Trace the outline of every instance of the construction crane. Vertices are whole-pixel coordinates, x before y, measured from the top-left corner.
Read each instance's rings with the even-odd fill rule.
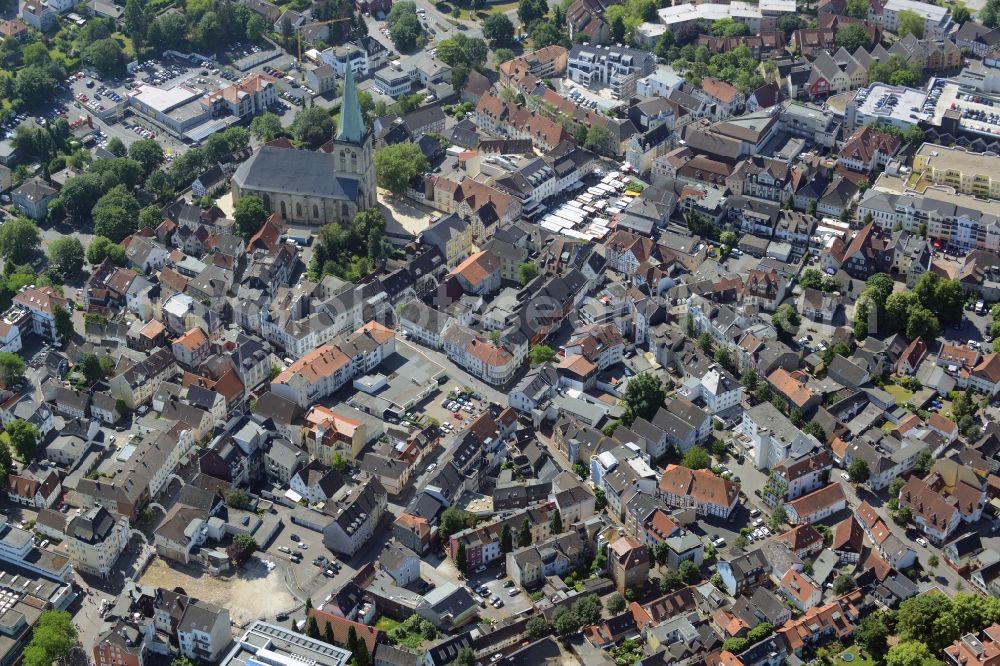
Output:
[[[324,21],[314,22],[301,26],[296,32],[298,48],[298,54],[297,67],[301,69],[302,63],[302,43],[301,34],[304,29],[308,27],[337,23],[345,21],[349,21],[353,19],[353,16],[349,17],[339,18]]]

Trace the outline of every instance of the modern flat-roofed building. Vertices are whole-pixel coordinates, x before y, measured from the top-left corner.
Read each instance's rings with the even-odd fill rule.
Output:
[[[921,173],[925,179],[955,188],[957,192],[984,198],[996,199],[1000,198],[1000,173],[994,173],[998,167],[996,155],[991,154],[970,152],[960,148],[924,143],[913,157],[913,172]]]
[[[930,120],[933,114],[919,109],[923,109],[928,96],[926,91],[900,86],[893,86],[882,83],[874,83],[866,88],[859,89],[847,104],[845,110],[846,125],[851,130],[870,124],[878,124],[891,125],[904,130],[921,122]]]
[[[305,635],[288,628],[257,620],[249,625],[240,637],[236,639],[236,644],[222,660],[219,666],[244,666],[248,664],[272,664],[279,665],[302,664],[312,664],[316,666],[346,666],[352,656],[351,652]]]

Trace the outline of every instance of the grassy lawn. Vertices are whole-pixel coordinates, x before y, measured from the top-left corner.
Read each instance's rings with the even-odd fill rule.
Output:
[[[461,9],[461,18],[465,20],[480,19],[485,19],[489,14],[496,13],[505,13],[509,11],[517,9],[519,2],[508,2],[504,3],[492,4],[487,7],[475,10],[465,9]]]
[[[897,403],[901,405],[910,401],[910,400],[915,393],[897,384],[891,384],[884,387],[886,391],[896,398]]]
[[[425,639],[419,634],[408,632],[403,639],[392,638],[399,645],[406,648],[416,650],[421,647]],[[392,630],[400,627],[401,623],[384,616],[381,616],[376,623],[376,628],[389,635]]]
[[[849,662],[842,659],[840,655],[838,655],[833,662],[835,666],[875,666],[875,661],[866,655],[861,654],[860,650],[852,647],[845,650],[854,654],[854,659]]]

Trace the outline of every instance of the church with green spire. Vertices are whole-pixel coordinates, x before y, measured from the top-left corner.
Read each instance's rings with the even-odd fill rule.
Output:
[[[237,169],[232,178],[234,206],[242,196],[254,195],[261,199],[267,211],[279,213],[287,223],[319,226],[333,222],[350,224],[359,212],[375,206],[376,198],[372,132],[365,125],[351,68],[347,68],[340,117],[334,138],[315,151],[294,149],[285,145],[265,145]]]

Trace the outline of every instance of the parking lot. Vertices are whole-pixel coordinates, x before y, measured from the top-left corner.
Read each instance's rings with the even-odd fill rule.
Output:
[[[507,577],[499,577],[502,569],[499,562],[494,562],[479,573],[470,573],[465,583],[470,593],[480,606],[480,616],[486,621],[498,621],[534,608],[533,602],[522,590],[512,595],[511,590],[517,589]],[[452,560],[448,559],[440,560],[435,557],[424,557],[421,568],[422,578],[437,586],[447,582],[460,583]],[[485,585],[485,594],[476,592]],[[498,599],[494,606],[493,598]]]

